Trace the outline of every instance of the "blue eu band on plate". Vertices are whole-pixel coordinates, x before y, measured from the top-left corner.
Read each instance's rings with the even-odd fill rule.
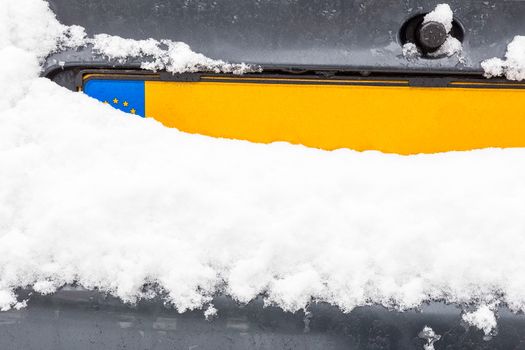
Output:
[[[100,101],[108,104],[122,111],[144,117],[145,115],[145,81],[127,80],[91,79],[84,84],[84,92],[88,95]]]

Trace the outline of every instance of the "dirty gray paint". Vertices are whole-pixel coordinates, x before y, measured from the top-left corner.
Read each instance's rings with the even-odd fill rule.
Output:
[[[442,338],[434,344],[436,349],[514,349],[525,345],[525,317],[501,308],[498,334],[487,341],[481,331],[467,327],[461,323],[461,310],[455,306],[436,303],[426,305],[419,311],[398,312],[390,311],[378,306],[360,307],[348,314],[326,304],[315,304],[310,307],[306,316],[304,312],[286,313],[275,307],[264,308],[260,299],[242,307],[226,297],[216,297],[214,303],[218,311],[218,316],[210,321],[205,320],[202,310],[180,314],[164,305],[160,300],[142,302],[135,306],[126,305],[111,297],[92,291],[75,288],[66,288],[51,296],[32,295],[26,309],[0,313],[0,350],[21,349],[57,350],[76,349],[215,349],[299,349],[400,350],[423,349],[424,339],[418,337],[425,325],[431,326]]]
[[[379,69],[386,70],[416,70],[480,72],[480,61],[488,58],[504,56],[507,44],[518,34],[525,35],[525,1],[486,0],[454,0],[448,1],[455,13],[456,18],[464,28],[464,63],[460,63],[457,58],[426,59],[413,62],[409,62],[401,56],[400,29],[407,20],[415,15],[431,11],[440,0],[395,0],[214,0],[49,0],[60,21],[66,24],[76,24],[84,26],[89,34],[104,33],[135,39],[155,38],[187,42],[194,50],[212,58],[235,62],[259,64],[265,67],[335,67],[351,70]],[[105,62],[102,58],[93,59],[91,52],[79,54],[72,51],[59,59],[67,63],[74,61],[90,63]]]

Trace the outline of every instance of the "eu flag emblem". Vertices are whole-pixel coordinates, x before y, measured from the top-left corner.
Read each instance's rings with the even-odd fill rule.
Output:
[[[84,83],[84,93],[102,102],[110,105],[122,111],[140,116],[145,117],[145,81],[125,80],[91,79]]]

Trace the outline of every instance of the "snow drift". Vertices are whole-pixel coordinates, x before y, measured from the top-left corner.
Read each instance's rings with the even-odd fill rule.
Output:
[[[126,115],[81,94],[70,92],[39,76],[39,60],[55,48],[85,42],[81,28],[61,26],[42,0],[7,0],[7,11],[0,12],[0,117],[0,309],[21,306],[12,290],[21,286],[31,286],[40,293],[51,293],[64,284],[77,283],[87,288],[98,288],[130,302],[161,292],[179,311],[206,306],[216,293],[225,293],[244,303],[263,293],[267,302],[291,311],[306,307],[311,301],[326,301],[349,311],[357,305],[377,303],[402,309],[415,307],[430,299],[479,304],[486,320],[486,306],[504,302],[515,310],[525,310],[525,214],[525,150],[491,150],[405,157],[371,152],[360,153],[347,150],[328,152],[285,144],[262,145],[186,134],[151,121]],[[478,322],[479,317],[465,316],[485,328],[489,322]]]

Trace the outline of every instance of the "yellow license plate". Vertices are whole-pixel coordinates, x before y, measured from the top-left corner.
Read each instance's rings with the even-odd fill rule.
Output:
[[[489,81],[455,81],[441,87],[423,87],[411,86],[409,79],[322,79],[315,77],[268,77],[203,75],[196,81],[164,81],[157,75],[87,74],[83,80],[83,89],[88,94],[127,112],[156,119],[167,126],[191,133],[264,143],[282,141],[329,150],[347,148],[360,151],[371,150],[403,154],[430,153],[491,147],[525,147],[525,85],[510,83],[493,83]]]

